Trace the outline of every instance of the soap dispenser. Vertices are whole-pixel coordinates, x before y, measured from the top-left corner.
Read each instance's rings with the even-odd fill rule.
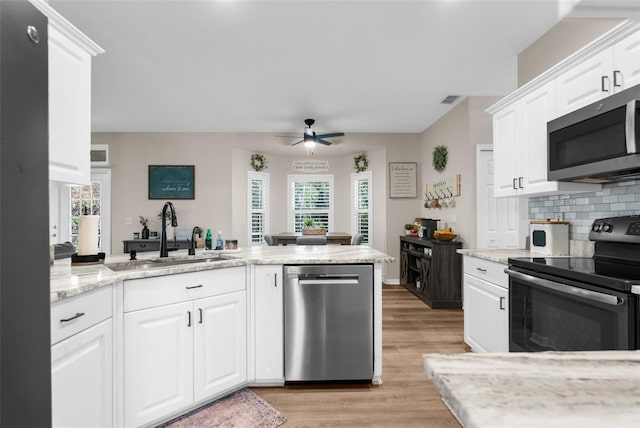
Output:
[[[217,235],[216,244],[216,250],[222,250],[224,249],[224,245],[222,236],[222,232],[223,231],[219,230]]]

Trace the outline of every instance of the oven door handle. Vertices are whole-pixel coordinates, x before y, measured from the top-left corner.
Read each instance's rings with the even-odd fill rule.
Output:
[[[616,296],[606,294],[555,282],[518,272],[507,268],[503,272],[515,278],[532,284],[541,287],[564,293],[573,295],[606,304],[616,306],[624,303],[624,300]]]

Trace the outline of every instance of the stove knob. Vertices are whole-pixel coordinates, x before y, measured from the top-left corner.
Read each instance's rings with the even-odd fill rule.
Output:
[[[603,223],[602,230],[604,232],[611,232],[613,228],[611,224],[605,223],[604,225]]]
[[[599,223],[594,223],[592,227],[592,231],[595,232],[600,232],[601,228],[601,224]]]

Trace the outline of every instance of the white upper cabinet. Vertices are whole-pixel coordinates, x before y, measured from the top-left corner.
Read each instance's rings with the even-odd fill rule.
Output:
[[[528,196],[596,191],[601,189],[601,185],[580,183],[548,181],[547,122],[640,82],[640,24],[627,21],[542,74],[489,108],[488,112],[493,115],[495,172],[495,197]]]
[[[553,116],[555,107],[554,82],[552,81],[528,93],[495,113],[493,117],[494,134],[495,178],[496,176],[495,197],[522,196],[530,196],[561,192],[591,191],[600,189],[600,185],[547,181],[547,145],[546,124]]]
[[[90,184],[91,106],[91,58],[105,51],[101,48],[42,0],[30,0],[48,18],[49,76],[49,180],[72,184]]]
[[[612,46],[601,51],[565,72],[557,78],[557,95],[558,117],[568,113],[640,83],[640,31],[629,35],[616,43]]]
[[[613,49],[613,55],[615,62],[615,67],[613,71],[614,75],[614,82],[624,89],[640,84],[640,30],[615,45]]]

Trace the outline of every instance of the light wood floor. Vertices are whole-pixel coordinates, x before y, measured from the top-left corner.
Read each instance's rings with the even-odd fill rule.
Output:
[[[460,426],[441,401],[439,393],[424,372],[422,355],[426,353],[460,353],[466,351],[463,339],[463,310],[431,309],[401,286],[383,286],[383,366],[382,373],[383,385],[323,385],[287,386],[283,388],[254,388],[252,389],[288,419],[283,427],[319,427],[323,426],[346,427],[455,427]]]

